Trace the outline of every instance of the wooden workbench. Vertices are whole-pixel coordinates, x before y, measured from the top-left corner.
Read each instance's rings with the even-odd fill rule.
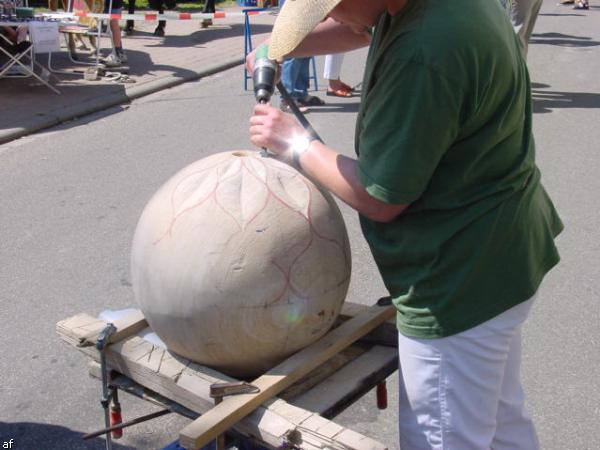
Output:
[[[238,433],[268,448],[282,447],[314,450],[327,448],[351,450],[385,450],[386,445],[329,420],[385,379],[397,369],[397,333],[392,320],[384,323],[357,342],[336,354],[325,363],[236,423],[232,428]],[[138,335],[130,335],[122,339],[122,335],[111,340],[112,344],[105,351],[108,365],[115,375],[122,375],[121,380],[131,380],[143,388],[197,414],[205,413],[213,408],[214,402],[208,393],[212,383],[235,381],[233,378],[175,355],[147,341]],[[86,314],[79,314],[56,324],[61,338],[95,361],[99,361],[99,353],[92,344],[94,336],[108,323]],[[353,317],[366,308],[362,305],[345,304],[340,321]],[[143,331],[146,323],[138,311],[138,317],[129,333]]]

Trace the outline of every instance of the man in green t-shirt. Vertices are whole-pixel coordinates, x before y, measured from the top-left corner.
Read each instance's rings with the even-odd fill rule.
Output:
[[[318,141],[296,138],[306,134],[294,118],[266,105],[257,105],[250,121],[251,141],[297,166],[316,181],[359,212],[362,229],[384,281],[398,310],[400,373],[400,440],[402,449],[539,449],[533,424],[525,410],[520,378],[520,331],[543,277],[560,260],[553,240],[563,226],[540,182],[540,173],[535,163],[529,76],[515,33],[497,1],[441,0],[288,0],[278,17],[268,46],[271,59],[347,51],[370,43],[355,137],[356,159],[346,157]]]

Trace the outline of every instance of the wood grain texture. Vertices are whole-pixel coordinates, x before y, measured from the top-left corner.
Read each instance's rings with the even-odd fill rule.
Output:
[[[364,335],[395,315],[395,310],[394,306],[382,307],[373,306],[331,331],[318,341],[295,354],[260,377],[253,382],[261,391],[256,394],[247,394],[229,398],[184,428],[180,433],[180,445],[188,449],[201,448],[254,410],[267,400],[275,396],[284,389],[300,379],[316,367],[323,363],[343,349],[347,347]]]
[[[310,390],[306,391],[293,399],[292,403],[304,409],[316,412],[325,417],[330,417],[338,414],[349,405],[352,399],[371,390],[378,379],[382,378],[378,372],[383,370],[383,378],[398,369],[398,349],[382,346],[376,346],[365,353],[328,377]],[[373,406],[375,409],[375,398],[373,398]]]
[[[79,347],[95,346],[100,332],[103,330],[107,323],[106,321],[97,318],[93,318],[85,314],[80,314],[69,320],[69,329],[63,327],[64,321],[58,322],[57,327],[57,332],[62,335],[70,335],[74,341],[75,345]],[[116,327],[116,332],[109,337],[108,343],[114,343],[124,339],[137,333],[147,327],[148,325],[141,311],[139,310],[134,310],[125,316],[115,320],[111,323]]]

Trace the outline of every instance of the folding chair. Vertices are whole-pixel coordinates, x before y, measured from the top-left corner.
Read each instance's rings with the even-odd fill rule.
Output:
[[[19,51],[12,41],[6,37],[3,33],[0,33],[0,37],[2,40],[0,47],[1,54],[5,55],[9,59],[0,66],[0,77],[20,78],[29,77],[34,68],[33,65],[33,50],[29,41],[25,42],[28,46]]]
[[[0,67],[0,78],[4,77],[11,78],[18,78],[33,77],[50,89],[60,95],[60,91],[50,84],[48,80],[43,78],[35,72],[35,67],[39,66],[44,74],[45,68],[35,61],[34,45],[30,44],[20,48],[14,45],[4,34],[0,33],[0,38],[9,45],[0,46],[0,52],[8,57],[8,61]],[[13,68],[20,68],[19,73],[11,73]],[[29,29],[29,24],[16,22],[22,26],[27,26]]]

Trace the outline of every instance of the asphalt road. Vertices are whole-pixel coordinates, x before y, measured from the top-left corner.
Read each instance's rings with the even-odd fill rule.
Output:
[[[79,312],[95,314],[106,308],[124,308],[134,304],[129,272],[130,244],[139,215],[148,199],[172,174],[193,161],[219,151],[248,148],[247,121],[254,102],[251,94],[242,92],[241,67],[136,101],[126,108],[115,108],[0,147],[0,442],[14,437],[17,448],[104,449],[103,440],[81,441],[81,434],[102,427],[99,382],[88,378],[84,356],[59,341],[54,331],[56,322]],[[600,145],[600,6],[583,13],[545,2],[530,48],[529,64],[533,82],[537,152],[544,182],[567,227],[558,240],[563,262],[548,275],[532,315],[525,328],[523,377],[544,450],[579,450],[600,448],[600,368],[599,353],[600,233],[599,229]],[[371,394],[338,417],[340,422],[396,448],[396,375],[389,381],[390,408],[379,412]],[[357,215],[342,205],[352,244],[353,274],[348,301],[371,303],[385,292],[358,227]],[[307,116],[326,142],[346,153],[352,155],[353,127],[359,99],[327,99],[329,104]],[[115,448],[158,448],[174,439],[186,420],[169,416],[132,428]],[[365,51],[347,54],[342,77],[350,83],[359,83]],[[122,401],[128,418],[149,412],[153,408],[129,396]]]

